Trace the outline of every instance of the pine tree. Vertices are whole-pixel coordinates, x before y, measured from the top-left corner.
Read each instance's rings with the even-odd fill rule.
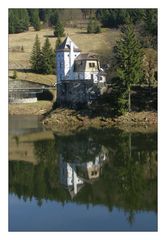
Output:
[[[18,33],[23,32],[28,30],[29,24],[29,18],[28,13],[26,9],[9,9],[9,33]]]
[[[64,33],[64,28],[62,24],[63,23],[58,22],[55,26],[55,28],[54,33],[55,37],[63,37]]]
[[[29,15],[30,17],[30,21],[35,30],[35,31],[39,31],[41,26],[40,22],[39,13],[39,9],[28,9]]]
[[[60,45],[61,43],[61,38],[59,36],[56,41],[55,51]]]
[[[17,20],[15,15],[13,9],[10,9],[9,12],[9,33],[15,33],[15,28],[16,22]]]
[[[53,9],[50,15],[49,19],[49,23],[51,26],[55,26],[59,21],[58,9],[57,11],[57,9]]]
[[[157,50],[157,9],[146,9],[145,11],[143,24],[142,26],[143,28],[141,30],[140,37],[142,38],[142,42],[145,48],[153,48]]]
[[[131,85],[137,83],[141,80],[143,73],[142,69],[143,55],[140,45],[137,39],[136,38],[133,27],[130,23],[122,28],[122,37],[120,41],[118,41],[116,46],[114,50],[115,50],[115,56],[117,64],[117,76],[119,77],[126,89],[128,94],[128,111],[131,111]]]
[[[145,22],[144,20],[145,26],[145,31],[146,31],[153,36],[156,36],[157,34],[157,9],[146,9],[145,14]]]
[[[53,72],[55,63],[55,58],[54,60],[55,55],[48,38],[46,38],[45,42],[42,48],[41,65],[41,72],[44,74],[51,74]]]
[[[40,42],[37,34],[35,40],[33,47],[31,56],[30,61],[31,65],[31,69],[35,72],[40,73],[41,71],[41,59],[42,55],[40,46]]]

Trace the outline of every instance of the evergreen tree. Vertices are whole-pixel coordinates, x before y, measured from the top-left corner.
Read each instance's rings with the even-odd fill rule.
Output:
[[[156,36],[157,34],[157,9],[146,9],[145,14],[145,20],[144,18],[145,22],[144,20],[145,26],[145,31],[146,31],[153,36]]]
[[[49,22],[50,25],[55,26],[59,21],[59,17],[58,12],[55,8],[54,11],[53,11],[50,13]]]
[[[145,13],[145,9],[128,9],[127,8],[126,13],[127,11],[131,19],[133,24],[139,23],[144,19]]]
[[[55,50],[59,47],[62,42],[61,43],[61,38],[59,36],[56,41],[56,42]]]
[[[44,22],[45,18],[45,9],[41,8],[43,9],[39,9],[39,15],[40,21]]]
[[[133,27],[130,23],[122,28],[122,37],[120,41],[118,41],[116,46],[115,47],[115,56],[117,65],[117,69],[116,69],[118,77],[119,77],[125,87],[126,90],[128,94],[128,111],[131,111],[131,85],[134,84],[138,83],[141,79],[143,74],[142,69],[143,56],[141,48],[139,43],[137,39],[136,38]]]
[[[48,25],[46,26],[50,25],[50,18],[53,12],[58,10],[56,9],[39,9],[39,16],[40,20],[44,22],[46,24]]]
[[[51,45],[48,38],[46,38],[45,42],[42,48],[41,65],[41,73],[46,74],[51,74],[53,72],[55,65],[55,55],[51,47]]]
[[[143,47],[148,48],[152,48],[157,49],[157,9],[146,9],[144,13],[144,18],[142,24],[142,28],[140,32],[140,39],[142,43]]]
[[[54,61],[55,75],[56,73],[56,67],[55,69],[56,63],[56,50],[60,45],[62,42],[60,37],[58,37],[55,44],[55,51],[54,49],[55,57]]]
[[[100,20],[104,27],[119,28],[119,26],[126,24],[129,17],[130,17],[132,23],[136,24],[138,22],[142,21],[144,17],[144,14],[145,10],[143,9],[98,9],[96,13],[96,16],[98,20]]]
[[[55,26],[54,33],[55,37],[63,37],[64,35],[64,28],[61,22],[58,22]]]
[[[26,9],[9,9],[9,33],[18,33],[23,32],[28,30],[29,24],[29,17],[28,13]]]
[[[35,40],[33,47],[31,56],[30,61],[31,65],[31,69],[35,72],[40,73],[41,71],[41,59],[42,55],[40,46],[40,42],[37,34]]]
[[[9,12],[9,33],[15,33],[15,27],[17,20],[13,10],[14,9],[10,9]]]
[[[126,18],[128,15],[128,11],[125,9],[99,9],[96,14],[98,19],[100,20],[104,27],[118,28],[119,26],[124,24],[126,22]]]
[[[35,31],[39,31],[41,26],[40,24],[39,11],[38,9],[28,9],[29,17],[30,17],[30,21],[35,30]]]
[[[35,31],[39,31],[41,28],[40,20],[38,15],[37,12],[34,16],[33,22],[34,20],[33,24],[33,28],[34,26]]]

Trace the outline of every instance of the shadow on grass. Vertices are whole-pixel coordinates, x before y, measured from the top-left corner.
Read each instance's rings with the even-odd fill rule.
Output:
[[[10,71],[14,71],[26,73],[36,73],[31,69],[9,69]]]
[[[57,38],[53,35],[44,35],[45,38]]]
[[[76,32],[76,34],[86,34],[87,35],[88,34],[87,31],[78,31],[80,32]]]

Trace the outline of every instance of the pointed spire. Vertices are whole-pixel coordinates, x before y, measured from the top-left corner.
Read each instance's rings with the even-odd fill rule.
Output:
[[[70,46],[72,41],[74,51],[77,52],[75,51],[79,52],[77,51],[81,52],[80,51],[77,45],[73,42],[69,36],[67,36],[60,46],[59,46],[57,50],[60,51],[70,51]]]

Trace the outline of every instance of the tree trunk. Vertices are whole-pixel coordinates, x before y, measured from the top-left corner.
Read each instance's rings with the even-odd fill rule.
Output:
[[[132,156],[131,145],[132,147],[131,138],[131,133],[129,133],[129,139],[128,137],[129,147],[129,154],[130,160]]]
[[[131,96],[130,85],[128,88],[128,111],[131,112]]]

